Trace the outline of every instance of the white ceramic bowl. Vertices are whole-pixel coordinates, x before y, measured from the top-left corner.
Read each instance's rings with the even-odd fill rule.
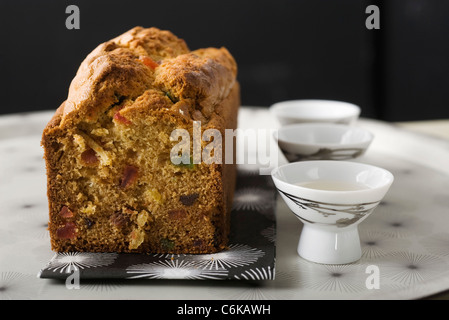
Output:
[[[274,137],[285,156],[290,162],[305,160],[349,160],[359,157],[364,154],[374,138],[373,134],[365,129],[348,125],[338,124],[312,123],[306,123],[302,124],[293,124],[282,127],[278,131],[274,133]]]
[[[296,123],[318,122],[333,123],[352,124],[357,120],[360,115],[361,110],[360,107],[354,104],[346,102],[329,100],[290,100],[276,103],[270,107],[270,111],[276,116],[281,125]]]
[[[390,172],[381,168],[365,164],[353,162],[325,160],[327,161],[306,161],[287,164],[274,169],[272,173],[272,178],[279,193],[290,209],[304,224],[298,246],[298,254],[308,260],[319,263],[330,264],[343,264],[353,262],[361,258],[361,248],[357,226],[373,211],[383,198],[393,182],[394,178]]]

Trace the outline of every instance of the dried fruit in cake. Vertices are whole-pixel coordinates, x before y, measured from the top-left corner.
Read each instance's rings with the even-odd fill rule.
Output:
[[[117,37],[99,45],[84,59],[70,85],[68,97],[57,110],[43,132],[42,142],[45,152],[49,207],[49,227],[52,249],[56,251],[188,253],[211,253],[226,249],[230,227],[230,214],[236,174],[234,164],[194,162],[192,153],[179,164],[174,164],[169,157],[176,142],[171,140],[171,133],[176,129],[181,129],[193,136],[194,122],[200,121],[200,133],[213,128],[224,135],[225,129],[236,129],[241,90],[237,81],[237,64],[226,48],[208,48],[191,51],[184,41],[168,31],[158,29],[136,27]],[[201,143],[199,152],[206,145]]]

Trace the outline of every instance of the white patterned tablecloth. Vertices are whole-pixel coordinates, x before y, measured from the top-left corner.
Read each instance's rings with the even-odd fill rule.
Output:
[[[355,263],[346,265],[321,265],[306,261],[298,256],[296,249],[301,229],[301,225],[278,196],[276,223],[276,264],[274,280],[194,280],[104,279],[92,281],[82,280],[78,289],[69,289],[64,281],[38,278],[38,274],[54,255],[50,248],[47,226],[48,214],[46,194],[46,179],[40,139],[42,130],[51,116],[51,111],[0,117],[0,299],[248,299],[417,299],[449,289],[449,148],[448,141],[409,132],[397,126],[367,119],[360,119],[356,125],[367,128],[375,134],[375,140],[365,156],[357,160],[386,168],[395,175],[395,182],[384,200],[374,213],[359,226],[363,253],[362,259]],[[278,125],[265,108],[242,108],[239,119],[240,128],[275,129]],[[367,288],[370,266],[375,266],[379,269],[380,285],[378,289]]]

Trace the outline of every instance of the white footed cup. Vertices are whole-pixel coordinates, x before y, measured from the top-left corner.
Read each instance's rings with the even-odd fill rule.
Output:
[[[272,173],[273,180],[281,196],[295,216],[304,223],[298,246],[298,253],[301,257],[314,262],[328,264],[344,264],[357,261],[362,255],[358,230],[358,225],[372,213],[388,191],[394,179],[393,175],[385,169],[361,163],[330,160],[322,161],[306,161],[287,164],[274,169]]]

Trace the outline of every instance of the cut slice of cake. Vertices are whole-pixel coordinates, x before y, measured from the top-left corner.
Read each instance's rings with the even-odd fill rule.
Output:
[[[240,99],[239,85],[236,80],[237,66],[231,54],[224,48],[210,48],[190,51],[184,42],[170,32],[157,29],[136,27],[116,38],[100,45],[84,59],[70,86],[67,100],[60,106],[44,130],[42,140],[47,168],[49,213],[49,227],[52,249],[58,251],[167,253],[212,253],[226,248],[230,226],[230,213],[236,178],[235,165],[216,162],[194,161],[195,142],[191,141],[183,151],[191,151],[189,159],[180,157],[181,161],[173,161],[173,150],[180,142],[173,133],[181,130],[193,139],[197,127],[201,134],[210,128],[222,134],[224,147],[225,129],[236,129]],[[202,140],[196,146],[204,151],[209,142]]]

